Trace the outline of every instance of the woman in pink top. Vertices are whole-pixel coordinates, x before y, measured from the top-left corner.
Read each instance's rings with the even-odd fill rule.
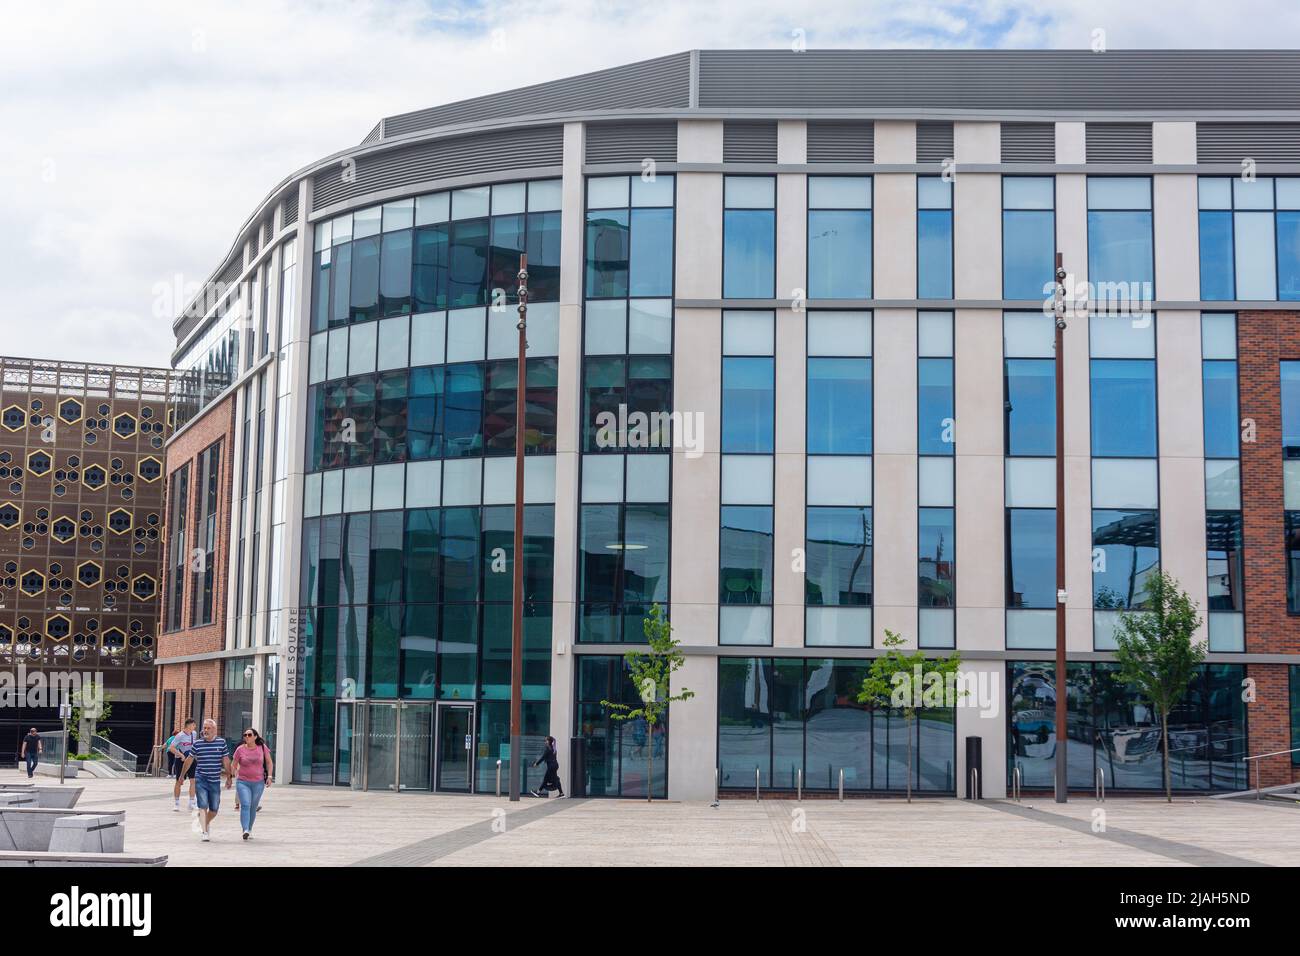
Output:
[[[236,771],[236,789],[244,840],[249,840],[264,788],[269,786],[273,776],[273,762],[268,748],[258,732],[250,728],[244,732],[242,742],[230,757]]]

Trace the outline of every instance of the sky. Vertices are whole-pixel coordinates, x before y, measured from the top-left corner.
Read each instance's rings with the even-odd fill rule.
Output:
[[[85,3],[45,0],[5,6],[0,55],[0,355],[167,366],[174,343],[170,328],[176,305],[164,290],[205,281],[228,250],[238,229],[268,191],[292,171],[360,142],[380,117],[694,48],[786,49],[800,36],[809,48],[1089,48],[1101,28],[1108,49],[1294,47],[1300,39],[1300,4],[1287,0],[1140,2],[1129,0],[918,0],[893,4],[866,0],[818,0],[814,11],[789,2],[522,0],[455,4],[410,0],[252,0]]]

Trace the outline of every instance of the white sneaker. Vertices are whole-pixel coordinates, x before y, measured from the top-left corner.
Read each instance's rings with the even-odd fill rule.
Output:
[[[201,842],[210,842],[210,835],[207,831],[203,831],[201,835]]]
[[[191,798],[189,801],[188,808],[191,812],[197,808],[197,804],[195,799]]]
[[[175,799],[174,803],[173,812],[179,812],[180,810],[179,799]]]

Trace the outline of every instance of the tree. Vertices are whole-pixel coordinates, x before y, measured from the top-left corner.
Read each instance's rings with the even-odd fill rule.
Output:
[[[85,754],[89,752],[93,735],[98,735],[107,738],[111,732],[109,728],[98,729],[98,722],[107,720],[111,715],[112,709],[103,687],[92,680],[85,683],[70,696],[73,707],[69,725],[69,734],[78,744],[78,753]]]
[[[905,642],[899,634],[886,629],[883,644],[886,652],[873,660],[857,697],[859,703],[901,710],[905,719],[907,732],[907,801],[911,803],[913,770],[913,722],[919,709],[930,707],[955,707],[956,699],[967,695],[969,691],[957,687],[955,679],[959,671],[960,655],[955,652],[951,657],[929,659],[921,648],[908,655],[899,650]]]
[[[671,703],[689,700],[696,695],[685,687],[677,694],[671,694],[671,675],[685,665],[685,660],[677,640],[672,637],[672,625],[665,617],[662,607],[656,603],[643,621],[643,630],[650,652],[631,651],[624,656],[632,683],[640,695],[641,703],[639,707],[602,699],[601,704],[609,711],[611,719],[618,721],[643,720],[646,727],[647,801],[652,800],[653,788],[652,766],[654,729],[666,713]]]
[[[1205,645],[1192,639],[1202,622],[1196,606],[1174,577],[1162,571],[1157,571],[1147,578],[1143,590],[1143,607],[1138,610],[1122,612],[1115,633],[1117,647],[1115,652],[1122,680],[1138,689],[1160,715],[1164,765],[1164,782],[1167,801],[1172,802],[1168,724],[1168,716],[1185,694],[1192,676],[1205,657]]]

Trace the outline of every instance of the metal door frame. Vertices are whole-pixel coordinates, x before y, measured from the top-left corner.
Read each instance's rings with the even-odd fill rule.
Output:
[[[335,700],[335,721],[334,748],[332,758],[333,770],[331,780],[332,786],[339,786],[338,773],[339,766],[340,720],[341,709],[345,706],[354,707],[351,725],[351,765],[349,787],[355,789],[355,778],[357,770],[357,755],[359,746],[363,756],[366,748],[366,734],[358,732],[367,726],[367,700],[349,698]],[[363,785],[364,790],[364,759],[362,763]]]
[[[397,709],[395,732],[396,746],[395,775],[394,789],[400,793],[404,789],[401,778],[402,716],[404,711],[410,708],[427,709],[431,710],[431,761],[433,773],[429,788],[425,789],[408,788],[415,792],[434,792],[437,772],[436,763],[437,742],[436,723],[438,702],[433,700],[413,699],[397,699],[395,702]]]
[[[465,793],[474,794],[475,790],[477,767],[477,701],[435,701],[436,709],[434,735],[434,775],[433,792]],[[470,711],[469,733],[470,737],[470,746],[467,751],[468,790],[444,790],[442,786],[441,750],[444,708],[464,708]]]

